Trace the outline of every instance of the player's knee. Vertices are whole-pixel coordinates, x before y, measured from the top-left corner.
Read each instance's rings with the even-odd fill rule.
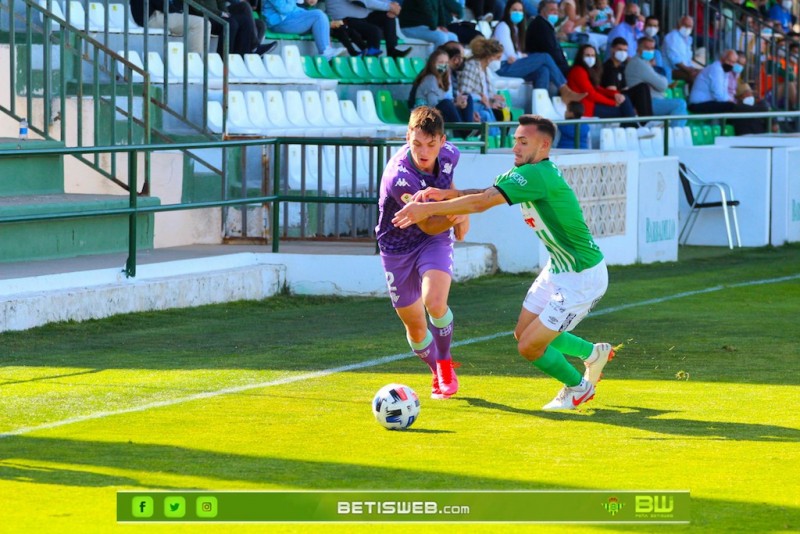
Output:
[[[529,361],[534,361],[541,357],[545,350],[546,346],[543,347],[537,344],[532,344],[520,341],[519,341],[517,346],[519,354],[525,359]]]
[[[446,299],[432,299],[425,303],[427,310],[430,316],[437,317],[443,317],[447,312],[448,307]]]

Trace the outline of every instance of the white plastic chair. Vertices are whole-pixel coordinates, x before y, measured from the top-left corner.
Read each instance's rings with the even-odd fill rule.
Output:
[[[265,135],[274,135],[278,133],[274,131],[275,129],[270,120],[266,110],[263,93],[259,91],[252,90],[245,93],[246,108],[250,122],[255,126],[260,128]]]
[[[190,80],[194,80],[194,83],[203,84],[204,70],[206,66],[200,54],[195,52],[190,52],[187,54],[188,64],[188,71]],[[223,86],[223,80],[221,76],[220,77],[214,76],[209,70],[208,77],[208,89],[221,89]]]
[[[130,63],[143,70],[144,70],[142,58],[136,50],[129,50],[127,54],[122,50],[116,52]],[[135,83],[141,83],[143,80],[143,76],[136,72],[132,72],[132,81]],[[117,63],[118,72],[121,77],[125,77],[125,66],[121,63]],[[157,79],[151,74],[150,78],[152,83],[162,83],[164,78]]]
[[[628,127],[624,128],[626,140],[627,149],[631,151],[640,152],[639,133],[636,128]],[[649,130],[646,134],[649,135]]]
[[[564,119],[564,116],[559,116],[554,107],[548,92],[546,89],[534,89],[532,95],[532,113],[553,120],[557,120]]]
[[[90,19],[88,28],[86,28],[86,15],[82,2],[75,0],[71,0],[69,3],[69,23],[77,28],[81,30],[92,31],[92,32],[103,31],[103,26],[98,27],[94,25]]]
[[[167,74],[169,78],[169,83],[184,83],[184,79],[188,83],[202,83],[203,79],[202,71],[197,75],[193,76],[190,70],[184,70],[184,61],[189,61],[184,51],[183,43],[177,42],[170,42],[167,51]]]
[[[683,146],[693,146],[693,139],[691,131],[691,128],[688,126],[682,126],[685,141],[685,145]]]
[[[53,17],[66,21],[66,18],[61,6],[59,0],[53,0],[51,6],[50,12],[55,16]],[[60,30],[60,25],[56,21],[51,19],[51,30],[56,31]],[[46,0],[38,0],[38,5],[46,10],[47,8],[47,4]],[[44,16],[40,11],[39,16],[40,22],[44,23]]]
[[[105,5],[97,2],[89,2],[88,7],[90,30],[93,31],[104,31],[105,25]],[[125,29],[120,27],[119,28],[112,26],[111,18],[109,15],[108,33],[122,33]]]
[[[617,150],[629,150],[630,148],[627,143],[627,135],[624,128],[619,127],[613,129],[614,135],[614,139],[615,145]]]
[[[259,83],[259,80],[252,75],[244,62],[243,58],[237,54],[230,54],[228,57],[228,66],[229,82],[234,83]]]
[[[259,135],[263,133],[261,128],[253,124],[250,120],[244,95],[241,91],[230,91],[228,95],[228,120],[227,129],[229,134],[244,135]]]
[[[244,54],[243,59],[246,67],[250,74],[261,83],[282,83],[280,82],[275,82],[270,75],[265,66],[261,56],[254,54]]]
[[[652,147],[652,151],[654,156],[660,157],[664,156],[664,129],[660,127],[654,127],[656,128],[651,128],[652,138],[649,140]]]
[[[567,105],[565,104],[560,96],[551,96],[551,102],[556,113],[558,117],[564,118],[567,109]]]
[[[165,78],[165,68],[161,57],[158,52],[151,52],[153,51],[147,53],[148,67],[148,71],[151,77],[151,80],[156,83],[163,83],[165,80],[169,83],[175,83],[180,81],[171,77],[168,79]]]
[[[307,121],[312,125],[323,129],[325,137],[339,137],[343,136],[343,129],[339,126],[331,124],[327,119],[324,112],[319,91],[303,91],[301,96]]]
[[[507,89],[512,92],[516,92],[525,82],[524,78],[509,77],[501,76],[487,69],[488,77],[491,85],[496,89]]]
[[[601,130],[600,141],[600,149],[604,151],[613,151],[617,149],[616,147],[615,140],[614,132],[612,128],[604,128]]]
[[[263,93],[268,118],[270,122],[275,128],[280,130],[288,136],[302,137],[311,135],[306,128],[296,126],[288,119],[283,94],[277,90],[268,90]]]
[[[367,124],[361,118],[356,109],[354,102],[350,100],[340,100],[339,104],[342,116],[349,125],[354,126],[366,127],[374,130],[374,137],[384,137],[390,134],[388,125]]]
[[[321,93],[323,112],[328,122],[332,125],[342,129],[343,135],[354,137],[375,137],[376,133],[376,128],[367,126],[361,127],[348,123],[343,116],[339,98],[335,91],[327,90]]]
[[[303,99],[299,91],[285,91],[283,95],[286,108],[286,114],[289,121],[294,127],[303,128],[306,132],[306,136],[313,137],[321,137],[326,135],[324,126],[316,126],[309,121],[306,115],[305,107]]]
[[[261,58],[262,64],[270,83],[276,83],[280,84],[289,83],[306,83],[302,80],[293,80],[287,71],[281,56],[276,54],[264,54]]]
[[[223,112],[222,103],[215,101],[207,101],[207,118],[208,122],[207,125],[210,131],[213,133],[219,134],[224,133],[223,118]]]
[[[408,127],[401,125],[387,124],[381,120],[377,114],[374,98],[372,92],[367,90],[358,90],[356,97],[356,108],[362,120],[362,124],[366,123],[370,125],[375,125],[388,131],[390,135],[405,135]]]
[[[126,16],[125,6],[123,4],[115,3],[108,4],[109,31],[124,32]],[[144,29],[134,22],[132,18],[129,18],[128,27],[129,34],[144,34]]]
[[[692,229],[699,215],[700,210],[708,208],[722,208],[725,222],[728,242],[730,250],[734,248],[730,220],[728,211],[730,207],[734,224],[737,246],[742,247],[736,208],[739,204],[739,200],[735,200],[733,190],[729,184],[722,182],[707,182],[702,179],[684,163],[679,163],[679,175],[686,200],[690,209],[679,234],[678,240],[680,244],[686,244]],[[718,191],[720,201],[708,201],[708,196],[713,191]]]

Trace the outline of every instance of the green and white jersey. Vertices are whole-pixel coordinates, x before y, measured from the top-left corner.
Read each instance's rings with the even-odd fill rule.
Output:
[[[551,273],[571,272],[579,272],[596,265],[603,260],[603,255],[593,238],[587,226],[575,193],[566,182],[557,166],[547,158],[535,164],[526,164],[512,169],[496,178],[494,186],[503,194],[509,204],[520,204],[524,221],[535,230],[550,254],[551,258]]]

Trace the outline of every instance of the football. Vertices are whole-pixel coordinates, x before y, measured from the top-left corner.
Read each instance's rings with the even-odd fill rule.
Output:
[[[420,402],[417,394],[410,387],[400,384],[388,384],[380,389],[376,394],[372,403],[373,414],[378,422],[384,427],[391,430],[403,430],[409,428],[418,418],[420,411]]]

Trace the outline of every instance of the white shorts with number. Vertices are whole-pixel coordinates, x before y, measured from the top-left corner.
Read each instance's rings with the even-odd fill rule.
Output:
[[[550,272],[550,261],[530,287],[523,303],[525,309],[537,315],[545,327],[554,331],[571,331],[591,310],[604,294],[608,285],[607,267],[604,261],[593,267],[580,272],[569,272],[554,274]]]

